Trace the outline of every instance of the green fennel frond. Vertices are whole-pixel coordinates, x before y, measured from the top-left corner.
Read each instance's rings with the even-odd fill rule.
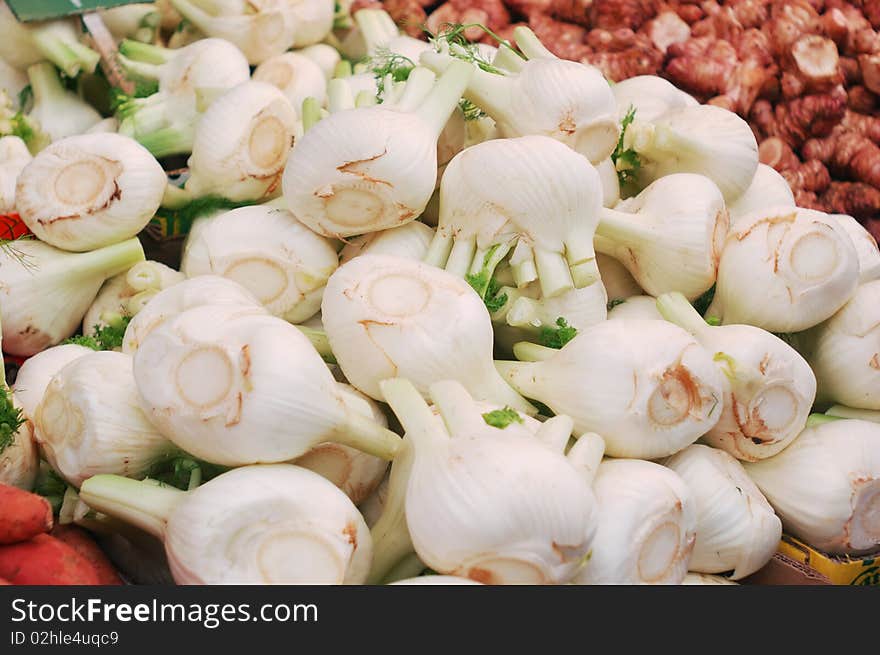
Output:
[[[481,414],[484,420],[489,425],[498,429],[502,429],[515,422],[523,424],[523,420],[517,411],[506,405],[504,408]]]
[[[564,317],[558,317],[556,321],[556,327],[542,327],[539,337],[540,344],[548,348],[560,349],[577,335],[577,329],[569,325]]]
[[[641,166],[641,162],[638,153],[631,149],[625,148],[624,143],[626,130],[633,121],[637,110],[631,105],[623,119],[621,120],[619,137],[617,145],[611,157],[616,169],[620,185],[623,186],[634,181],[637,174]]]

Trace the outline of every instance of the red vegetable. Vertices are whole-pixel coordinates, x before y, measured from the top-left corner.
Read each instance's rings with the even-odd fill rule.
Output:
[[[27,540],[36,535],[49,531],[53,526],[52,510],[50,505],[45,498],[9,485],[0,484],[0,544],[10,544]]]

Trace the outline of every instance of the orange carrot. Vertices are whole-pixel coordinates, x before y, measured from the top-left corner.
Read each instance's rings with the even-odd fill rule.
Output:
[[[36,535],[52,529],[53,520],[51,507],[44,497],[8,485],[0,484],[0,544],[9,544],[27,540]]]
[[[105,585],[119,585],[123,583],[113,565],[103,551],[86,531],[78,526],[70,525],[56,525],[51,532],[51,535],[70,546],[93,566],[99,580],[98,584]]]
[[[70,546],[47,534],[39,534],[28,541],[0,546],[0,576],[17,585],[99,585],[99,578],[91,563]]]

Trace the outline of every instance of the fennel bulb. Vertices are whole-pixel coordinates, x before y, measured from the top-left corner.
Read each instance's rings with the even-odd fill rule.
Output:
[[[25,73],[17,68],[12,66],[0,55],[0,89],[4,90],[11,97],[17,98],[22,91],[29,83],[28,79]]]
[[[589,65],[557,58],[538,39],[528,27],[521,26],[514,28],[513,37],[527,59],[509,55],[504,62],[512,67],[508,70],[497,68],[497,57],[493,73],[477,66],[463,96],[480,107],[495,120],[501,136],[544,135],[562,142],[596,164],[609,157],[616,147],[619,133],[615,100],[609,85],[599,69]],[[420,55],[420,64],[438,72],[443,71],[455,61],[451,54],[427,51]]]
[[[339,254],[339,264],[344,264],[355,257],[366,254],[379,255],[387,255],[418,260],[423,260],[427,253],[430,243],[434,236],[434,230],[420,221],[414,221],[398,227],[370,233],[353,238],[347,241]]]
[[[14,212],[16,208],[15,199],[16,185],[19,174],[32,159],[31,155],[25,142],[17,136],[5,136],[0,139],[0,214],[4,214]]]
[[[203,275],[219,275],[234,280],[249,290],[270,313],[293,323],[307,320],[319,310],[325,284],[338,265],[336,250],[330,240],[314,233],[297,220],[290,212],[258,205],[235,209],[212,218],[205,222],[194,236],[188,239],[182,256],[181,271],[188,277]]]
[[[284,195],[293,214],[311,229],[325,236],[340,238],[396,227],[413,220],[422,213],[434,189],[437,176],[437,140],[449,117],[456,108],[462,91],[473,71],[469,65],[457,61],[421,99],[417,106],[386,107],[382,105],[344,110],[333,113],[309,129],[291,152],[283,177]],[[409,79],[416,81],[424,78],[413,71]]]
[[[665,79],[654,75],[641,75],[619,81],[611,87],[617,106],[618,118],[622,119],[630,112],[630,108],[635,109],[635,117],[642,121],[654,121],[672,110],[700,105],[697,100]]]
[[[335,2],[331,0],[285,0],[291,12],[292,11],[295,23],[293,32],[294,44],[297,48],[319,44],[330,34],[333,27],[335,11]]]
[[[373,58],[380,57],[384,54],[398,55],[406,58],[414,64],[418,64],[421,53],[432,49],[429,43],[402,33],[398,28],[393,18],[384,10],[367,8],[356,11],[353,17],[364,44],[366,55]]]
[[[609,456],[651,459],[670,455],[692,443],[716,425],[722,413],[723,381],[710,353],[703,349],[693,336],[677,326],[661,321],[624,319],[602,322],[579,331],[578,335],[558,350],[527,344],[518,344],[514,351],[518,357],[529,357],[540,361],[495,363],[506,379],[521,395],[543,402],[556,413],[571,416],[577,432],[595,431],[604,437]]]
[[[377,488],[385,476],[389,464],[385,460],[340,443],[329,442],[316,446],[304,455],[291,462],[320,474],[339,488],[357,505],[366,500]],[[376,421],[380,426],[388,428],[387,419],[377,403],[349,385],[339,383],[338,388],[342,402],[350,409]]]
[[[743,194],[751,184],[758,165],[757,142],[749,124],[735,113],[713,105],[694,105],[671,110],[652,120],[641,120],[637,113],[634,120],[627,128],[624,137],[624,146],[638,154],[641,164],[637,176],[643,186],[669,175],[677,173],[693,173],[706,176],[718,186],[726,202],[733,202]]]
[[[625,266],[637,283],[650,295],[656,296],[669,291],[679,291],[690,299],[697,298],[715,283],[721,249],[728,230],[728,215],[720,190],[710,179],[700,175],[681,173],[666,176],[651,184],[636,196],[618,203],[614,209],[601,208],[595,241],[596,250],[617,259]]]
[[[825,415],[840,418],[858,419],[880,423],[880,411],[876,410],[867,410],[847,407],[842,405],[834,405],[825,412]]]
[[[167,180],[164,170],[147,150],[130,138],[110,133],[103,133],[70,137],[54,143],[43,150],[23,169],[17,181],[16,194],[17,209],[28,228],[42,241],[61,249],[80,252],[117,244],[134,236],[144,228],[160,206]]]
[[[318,64],[305,55],[292,52],[288,52],[266,60],[255,69],[252,77],[254,81],[269,83],[281,90],[295,109],[301,108],[304,100],[309,97],[315,98],[321,106],[325,103],[327,96],[327,80]]]
[[[789,207],[770,207],[741,217],[726,239],[719,263],[716,293],[708,314],[720,318],[723,323],[743,323],[781,333],[801,331],[816,325],[835,314],[855,293],[859,275],[859,260],[852,240],[836,219],[818,211]]]
[[[11,355],[28,357],[60,342],[74,333],[105,280],[127,269],[145,257],[139,241],[135,238],[85,253],[72,253],[57,249],[38,240],[22,239],[6,244],[0,251],[0,305],[3,315],[2,333],[4,350]]]
[[[309,341],[297,328],[274,316],[254,314],[247,306],[207,306],[191,308],[153,329],[141,343],[134,356],[134,374],[145,410],[160,431],[185,451],[212,463],[234,466],[263,462],[284,462],[304,454],[317,445],[328,441],[343,443],[386,459],[392,459],[401,439],[374,420],[346,406],[331,373]]]
[[[63,367],[77,359],[96,352],[90,348],[74,344],[65,344],[48,348],[28,358],[19,369],[14,386],[16,399],[26,419],[33,422],[37,407],[42,399],[46,389],[52,379]]]
[[[272,199],[281,193],[281,177],[297,130],[297,113],[280,89],[266,83],[250,81],[241,84],[227,91],[211,104],[202,116],[196,127],[191,156],[188,161],[190,176],[184,186],[190,196],[198,197],[214,194],[236,201]]]
[[[760,162],[751,183],[739,198],[728,204],[731,226],[736,226],[739,219],[757,210],[773,206],[779,206],[796,207],[796,202],[788,182],[773,168]]]
[[[20,23],[5,2],[0,4],[0,30],[4,36],[0,43],[0,59],[14,68],[23,69],[44,60],[48,60],[60,68],[68,77],[74,77],[82,71],[90,73],[95,71],[100,58],[99,54],[79,42],[80,31],[74,19],[64,20],[34,22],[26,24]]]
[[[880,541],[880,424],[859,420],[841,419],[806,428],[791,445],[773,458],[745,465],[746,470],[782,519],[784,530],[826,553],[862,554],[877,551]]]
[[[294,45],[298,19],[295,9],[296,3],[286,0],[264,0],[258,3],[250,2],[225,2],[221,0],[170,0],[170,4],[191,24],[206,35],[227,40],[237,46],[245,55],[250,65],[258,65],[270,57],[284,53]]]
[[[818,398],[821,403],[840,403],[856,409],[880,410],[880,303],[880,280],[875,280],[858,286],[855,293],[841,309],[830,318],[803,335],[804,349],[809,362],[815,372],[818,383]]]
[[[681,584],[684,585],[736,585],[740,583],[735,582],[724,576],[698,573],[688,572]]]
[[[697,508],[692,494],[683,480],[672,470],[651,462],[623,459],[602,461],[592,484],[598,507],[598,524],[590,558],[574,580],[579,584],[680,584],[685,577],[694,546],[697,526]]]
[[[620,184],[617,172],[614,164],[610,157],[596,165],[596,169],[599,174],[602,188],[602,205],[607,208],[613,208],[616,203],[620,200]]]
[[[606,295],[610,301],[625,299],[645,294],[643,290],[638,284],[624,265],[612,256],[597,252],[596,261],[602,283],[606,290]]]
[[[599,175],[588,161],[558,141],[545,136],[526,136],[517,138],[492,140],[471,147],[457,155],[447,166],[440,189],[440,223],[425,261],[457,275],[483,275],[483,286],[488,284],[495,267],[515,243],[510,262],[518,287],[537,279],[543,298],[552,298],[574,288],[581,289],[598,281],[593,240],[602,200]]]
[[[147,302],[132,318],[123,337],[122,352],[133,354],[151,331],[170,319],[191,308],[206,305],[239,307],[255,314],[264,314],[268,313],[250,291],[231,279],[210,275],[203,275],[180,282],[167,288],[153,296]]]
[[[106,351],[91,353],[68,363],[52,377],[35,412],[33,421],[35,437],[52,468],[76,487],[93,475],[109,473],[138,478],[143,477],[153,465],[174,453],[176,449],[153,425],[141,409],[132,371],[132,356],[121,353]]]
[[[83,319],[83,335],[94,336],[96,329],[110,324],[109,319],[118,316],[133,316],[138,313],[145,303],[160,291],[186,279],[183,274],[161,263],[153,261],[144,261],[136,264],[127,271],[107,280],[102,287]]]
[[[179,584],[360,584],[366,576],[371,558],[370,534],[360,515],[347,496],[319,475],[300,467],[282,464],[243,467],[222,474],[191,491],[184,491],[109,475],[96,476],[84,482],[79,497],[95,510],[124,520],[164,540],[167,557],[175,582]]]
[[[32,490],[39,471],[39,465],[40,459],[38,449],[33,436],[33,427],[31,421],[24,421],[14,433],[4,428],[0,437],[0,484],[14,486],[28,491]],[[5,398],[1,400],[7,410],[9,402],[16,406],[14,395],[7,393]]]
[[[162,18],[161,13],[154,3],[137,3],[100,10],[99,13],[107,28],[117,41],[130,38],[145,43],[153,43],[157,38]]]
[[[492,364],[493,334],[489,315],[481,299],[463,279],[421,262],[384,255],[363,255],[353,259],[339,268],[329,279],[322,302],[322,320],[332,350],[347,380],[354,386],[374,399],[383,400],[379,383],[384,379],[404,375],[424,393],[433,381],[446,379],[459,380],[476,399],[507,405],[527,413],[534,413],[534,409],[505,383]]]
[[[28,67],[27,71],[29,82],[33,92],[33,106],[27,117],[38,122],[42,131],[50,137],[53,142],[63,138],[82,134],[103,120],[98,112],[75,93],[66,89],[62,84],[55,67],[44,61]]]
[[[249,80],[250,70],[247,60],[235,45],[222,39],[208,38],[175,50],[126,41],[120,46],[122,63],[129,75],[145,81],[158,83],[158,92],[144,98],[129,98],[116,109],[120,122],[119,133],[136,139],[157,157],[189,153],[192,149],[196,127],[201,115],[219,94]]]
[[[392,585],[479,585],[483,583],[467,578],[455,576],[437,575],[425,575],[412,578],[408,578],[389,583]]]
[[[571,289],[560,295],[549,298],[542,296],[539,283],[532,283],[522,289],[502,286],[498,295],[507,296],[507,301],[498,312],[491,314],[496,326],[501,322],[521,332],[519,340],[533,338],[540,334],[542,328],[556,329],[560,318],[564,319],[569,327],[579,330],[604,321],[607,317],[607,297],[602,283],[595,283],[579,289]]]
[[[626,320],[633,319],[666,320],[657,308],[657,301],[654,297],[641,295],[637,295],[624,299],[620,299],[608,312],[607,320]]]
[[[308,58],[318,65],[328,82],[333,77],[336,67],[341,60],[341,56],[335,48],[325,43],[317,43],[301,49],[297,49],[295,52]]]
[[[816,395],[816,377],[805,359],[783,340],[762,329],[747,325],[732,325],[714,326],[707,324],[680,293],[663,294],[657,301],[657,307],[665,319],[689,331],[712,356],[723,376],[724,395],[721,419],[702,437],[706,443],[726,451],[739,459],[750,461],[771,457],[786,447],[804,428]]]
[[[436,382],[429,389],[444,423],[439,423],[411,382],[399,378],[382,382],[382,392],[403,425],[413,452],[405,498],[406,523],[418,558],[439,573],[460,576],[488,584],[563,583],[572,578],[589,552],[595,529],[595,502],[587,473],[561,451],[531,434],[515,421],[502,428],[488,425],[464,387],[455,381]]]
[[[855,247],[859,262],[859,285],[870,281],[880,279],[880,252],[876,241],[869,231],[855,219],[851,216],[845,215],[830,215],[831,219],[836,219],[838,223],[850,236]]]
[[[741,464],[727,453],[704,445],[694,444],[661,463],[680,476],[690,490],[695,502],[697,519],[696,538],[689,565],[690,570],[706,573],[718,573],[732,571],[731,580],[737,580],[756,572],[770,560],[777,549],[782,531],[782,524],[770,505],[746,473]]]

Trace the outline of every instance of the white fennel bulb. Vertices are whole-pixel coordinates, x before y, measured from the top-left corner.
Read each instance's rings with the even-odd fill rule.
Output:
[[[594,167],[584,158],[554,139],[544,136],[526,136],[517,138],[492,140],[470,147],[455,157],[446,168],[440,190],[440,216],[438,228],[425,261],[460,276],[481,275],[480,294],[484,295],[494,269],[504,256],[513,249],[510,261],[517,287],[538,280],[543,297],[552,298],[574,288],[580,289],[599,282],[593,242],[602,199],[599,176]]]
[[[556,328],[559,324],[560,319],[564,319],[567,325],[579,330],[604,321],[607,317],[607,298],[604,287],[598,282],[579,289],[572,289],[551,298],[543,297],[538,283],[533,283],[522,289],[502,286],[498,293],[503,297],[507,296],[507,301],[498,312],[492,314],[493,321],[497,324],[502,321],[508,326],[516,328],[522,332],[520,340],[540,335],[540,328]]]
[[[151,331],[170,319],[191,308],[207,305],[240,307],[256,314],[266,314],[267,312],[251,292],[237,282],[223,277],[211,275],[202,275],[175,284],[153,296],[149,300],[134,316],[127,327],[123,338],[122,351],[132,355]]]
[[[806,428],[791,445],[773,458],[745,465],[746,470],[781,518],[786,532],[825,552],[835,554],[862,554],[876,551],[880,544],[880,426],[868,421],[841,419]]]
[[[839,403],[858,409],[880,410],[880,280],[875,280],[858,286],[855,293],[843,307],[830,318],[809,331],[801,339],[804,343],[808,361],[815,372],[818,383],[818,398],[821,403]]]
[[[735,113],[713,105],[695,105],[671,110],[652,120],[641,120],[637,114],[634,121],[627,127],[624,137],[624,145],[638,153],[641,164],[638,174],[639,181],[644,185],[675,173],[693,173],[703,175],[715,182],[727,202],[733,202],[743,194],[752,182],[758,163],[757,142],[749,124]]]
[[[71,361],[55,374],[46,388],[34,416],[35,437],[50,464],[68,482],[76,486],[95,474],[110,473],[136,478],[143,477],[154,465],[177,450],[152,424],[141,408],[132,372],[132,356],[115,352],[95,352]]]
[[[287,461],[304,454],[320,443],[331,441],[347,444],[386,459],[392,459],[401,439],[372,418],[353,410],[343,402],[334,377],[308,339],[297,328],[277,317],[253,314],[246,306],[203,306],[190,309],[154,328],[140,345],[134,356],[134,374],[144,407],[154,424],[183,450],[209,462],[230,466]]]
[[[4,214],[14,212],[16,207],[15,201],[16,185],[19,174],[32,159],[31,155],[25,142],[17,136],[5,136],[0,139],[0,214]]]
[[[3,314],[3,348],[9,354],[28,357],[60,342],[75,332],[105,280],[144,260],[143,248],[136,238],[85,253],[72,253],[54,248],[38,240],[18,240],[0,249],[0,304]]]
[[[611,89],[617,104],[618,116],[621,120],[629,113],[631,109],[635,110],[635,118],[642,121],[653,121],[659,118],[671,110],[695,106],[699,104],[697,100],[685,92],[679,89],[667,80],[653,75],[640,75],[616,82]]]
[[[173,50],[126,40],[120,46],[121,62],[128,75],[137,79],[158,84],[158,91],[146,98],[129,98],[117,108],[116,113],[120,120],[119,132],[137,140],[157,157],[189,153],[192,149],[196,127],[201,115],[221,93],[251,79],[247,59],[236,46],[224,39],[206,38],[179,49]]]
[[[221,0],[171,0],[170,4],[191,24],[206,35],[227,40],[236,45],[245,55],[251,65],[257,65],[271,57],[285,52],[294,46],[298,20],[295,9],[296,4],[287,0],[264,0],[258,3],[248,2],[225,2]]]
[[[724,576],[700,573],[688,572],[681,584],[682,585],[737,585],[740,584]]]
[[[320,308],[324,286],[338,264],[336,249],[328,239],[312,232],[287,211],[257,205],[235,209],[210,219],[187,243],[182,256],[181,270],[188,278],[203,275],[219,275],[234,280],[249,290],[270,313],[293,323],[304,321],[314,315]]]
[[[720,421],[702,437],[706,443],[724,450],[741,460],[753,461],[770,457],[784,449],[803,429],[816,396],[816,377],[805,359],[782,339],[762,329],[748,325],[732,325],[714,326],[707,324],[681,294],[672,293],[661,296],[656,304],[665,319],[689,331],[712,356],[721,373],[724,387],[723,409]]]
[[[821,212],[794,207],[772,207],[760,210],[741,218],[727,236],[719,261],[716,292],[708,313],[726,323],[749,324],[779,333],[798,332],[816,325],[832,316],[852,297],[858,284],[859,260],[852,239],[836,220]]]
[[[336,67],[341,60],[341,56],[338,50],[325,43],[317,43],[295,51],[299,54],[308,57],[319,66],[327,81],[332,79]]]
[[[148,3],[137,3],[109,8],[98,11],[101,18],[109,31],[117,41],[128,38],[147,43],[155,42],[161,23],[162,17],[160,12],[153,2]]]
[[[427,253],[430,243],[434,236],[434,230],[420,221],[414,221],[398,227],[370,233],[356,237],[347,241],[339,254],[340,264],[344,264],[355,257],[366,254],[379,255],[387,255],[418,260],[423,260]]]
[[[44,60],[48,60],[65,72],[67,76],[74,77],[83,71],[91,73],[96,69],[101,55],[79,42],[80,31],[74,19],[23,23],[19,22],[6,3],[0,3],[0,30],[4,36],[0,44],[0,58],[8,65],[18,69],[23,69]]]
[[[364,500],[358,506],[368,526],[371,530],[380,518],[383,512],[388,497],[389,489],[390,472],[386,472],[386,474],[375,490]],[[399,461],[402,455],[398,454],[394,461]]]
[[[830,215],[831,219],[836,219],[838,223],[850,236],[855,247],[859,262],[859,283],[863,284],[873,280],[880,279],[880,250],[876,241],[870,232],[852,216],[844,215]]]
[[[363,40],[366,54],[370,57],[379,57],[387,53],[404,57],[418,65],[421,53],[431,49],[429,43],[400,32],[393,18],[385,11],[381,9],[360,9],[353,15],[360,36]]]
[[[38,448],[33,436],[33,426],[30,421],[26,421],[14,432],[10,432],[7,427],[0,428],[0,484],[9,485],[29,491],[33,488],[39,471],[40,459]],[[8,409],[8,403],[16,404],[14,396],[6,393],[6,398],[1,401],[5,405],[4,409]]]
[[[75,93],[64,87],[54,66],[46,61],[29,67],[27,71],[30,85],[33,92],[33,107],[27,116],[37,121],[42,131],[54,141],[67,137],[82,134],[102,120],[102,116],[98,112]]]
[[[596,526],[596,507],[587,472],[562,452],[564,445],[544,443],[514,422],[504,427],[489,426],[461,384],[449,381],[434,383],[429,392],[444,422],[439,423],[413,385],[401,378],[382,382],[382,392],[400,420],[413,451],[405,499],[406,522],[418,558],[440,573],[465,577],[488,584],[560,584],[572,579],[588,554]]]
[[[597,252],[596,261],[602,283],[606,290],[606,295],[610,301],[626,299],[635,296],[643,295],[644,292],[624,265],[612,256]]]
[[[786,180],[773,168],[760,162],[751,183],[742,195],[734,201],[728,204],[731,226],[735,226],[740,219],[754,211],[773,206],[781,206],[795,207],[796,203],[791,188]]]
[[[542,402],[555,412],[572,417],[577,432],[598,432],[605,440],[609,456],[652,459],[673,454],[694,442],[717,423],[722,413],[723,381],[710,353],[703,349],[692,335],[675,325],[662,321],[633,319],[606,321],[582,330],[559,350],[519,343],[514,351],[516,355],[542,361],[496,363],[506,380],[522,395]]]
[[[514,28],[513,37],[527,59],[512,56],[506,57],[505,63],[512,67],[508,70],[497,68],[492,72],[477,68],[463,95],[494,118],[501,136],[545,135],[564,143],[596,164],[610,156],[617,144],[619,129],[616,117],[616,103],[608,83],[599,69],[589,65],[557,58],[538,39],[527,26]],[[427,51],[421,54],[420,63],[437,72],[444,70],[454,60],[451,54]]]
[[[361,584],[367,574],[371,557],[371,544],[369,532],[356,508],[345,495],[321,476],[296,466],[282,464],[245,467],[226,472],[191,491],[185,491],[110,475],[97,476],[85,482],[79,497],[95,510],[126,521],[163,539],[170,569],[177,584]]]
[[[23,169],[17,181],[16,206],[24,222],[39,239],[61,249],[81,252],[119,243],[134,236],[144,228],[160,206],[167,180],[164,170],[147,150],[130,138],[110,133],[69,137],[54,143],[43,150]]]
[[[608,312],[607,320],[649,319],[647,320],[666,320],[657,308],[657,302],[656,298],[649,296],[638,295],[623,299],[619,299],[619,302],[615,302]]]
[[[727,453],[704,445],[694,444],[661,463],[680,475],[689,488],[696,505],[696,539],[689,565],[690,570],[706,573],[720,573],[732,571],[731,579],[737,580],[756,572],[770,560],[777,549],[782,531],[782,524],[770,505],[746,473],[741,464]]]
[[[365,501],[378,487],[384,478],[388,468],[388,462],[380,458],[343,444],[328,442],[315,447],[292,463],[320,474],[338,487],[357,505]],[[338,387],[341,400],[352,410],[374,420],[383,427],[387,427],[387,419],[377,403],[349,385],[340,383]]]
[[[314,231],[329,237],[346,237],[395,227],[415,219],[422,213],[434,189],[437,176],[437,143],[439,135],[454,110],[472,70],[466,63],[458,62],[439,78],[427,94],[421,94],[421,102],[410,105],[362,107],[335,112],[309,129],[291,152],[283,177],[284,195],[293,214]],[[416,81],[424,77],[416,74]]]
[[[720,190],[710,179],[700,175],[681,173],[666,176],[651,184],[636,196],[618,203],[614,209],[601,208],[595,243],[596,250],[617,259],[625,266],[640,287],[651,296],[669,291],[679,291],[690,299],[697,298],[715,283],[721,249],[728,230],[728,214]]]
[[[86,131],[85,134],[112,133],[118,133],[119,123],[117,117],[109,117],[97,123]]]
[[[484,583],[466,578],[456,576],[436,575],[426,575],[413,578],[408,578],[389,583],[392,585],[480,585]]]
[[[329,279],[322,302],[322,319],[331,348],[345,376],[352,385],[373,398],[383,400],[379,383],[384,379],[398,376],[407,378],[424,393],[432,382],[443,379],[457,380],[464,384],[476,399],[503,404],[530,414],[535,412],[498,374],[492,363],[493,336],[490,318],[483,302],[466,281],[442,270],[417,261],[384,255],[362,255],[342,265]]]
[[[324,104],[327,97],[327,80],[318,64],[305,55],[294,52],[288,52],[266,60],[257,67],[252,76],[253,80],[271,84],[281,90],[294,108],[301,108],[304,100],[309,97],[315,98],[319,104]]]
[[[575,579],[577,584],[680,584],[685,577],[694,546],[697,526],[697,508],[692,494],[683,480],[672,470],[651,462],[623,459],[602,461],[592,484],[598,507],[598,525],[590,558]]]
[[[825,413],[828,416],[839,418],[856,419],[880,423],[880,411],[876,410],[868,410],[848,407],[837,404],[829,408]]]
[[[127,271],[119,274],[105,282],[83,319],[83,334],[87,336],[95,335],[98,327],[109,325],[117,316],[135,316],[147,301],[160,291],[186,279],[183,274],[161,263],[154,261],[143,261],[136,264]]]
[[[0,55],[0,89],[4,89],[10,97],[18,97],[21,92],[29,83],[27,76],[23,71],[11,65]]]
[[[602,187],[602,205],[607,208],[613,208],[616,203],[620,200],[620,184],[616,169],[612,160],[608,158],[596,165],[596,169],[599,174]]]
[[[285,0],[294,18],[294,45],[298,48],[318,44],[330,35],[333,27],[335,11],[335,4],[333,0]]]
[[[75,344],[65,344],[48,348],[28,358],[18,370],[14,387],[16,400],[27,420],[33,421],[38,406],[48,385],[54,376],[67,364],[79,358],[96,352],[90,348]]]
[[[272,199],[281,193],[281,178],[297,129],[297,112],[279,89],[267,83],[250,81],[234,87],[215,100],[202,116],[196,128],[191,155],[189,159],[190,175],[184,187],[188,194],[198,197],[215,194],[236,201]]]

